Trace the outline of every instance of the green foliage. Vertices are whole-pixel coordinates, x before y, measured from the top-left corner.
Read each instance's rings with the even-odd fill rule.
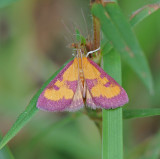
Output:
[[[151,93],[153,92],[153,85],[152,76],[146,59],[141,48],[140,47],[130,25],[125,18],[122,13],[117,3],[107,3],[104,8],[99,4],[94,4],[92,7],[92,14],[98,18],[100,22],[102,31],[103,31],[105,37],[113,44],[113,47],[119,52],[117,53],[112,49],[108,42],[102,49],[104,57],[108,55],[107,58],[104,58],[104,70],[121,84],[121,73],[120,58],[117,54],[120,53],[125,60],[139,76],[142,80]],[[123,159],[123,152],[122,117],[122,112],[121,108],[114,110],[103,110],[103,149],[102,151],[104,159]],[[140,111],[133,111],[128,113],[128,117],[136,117],[153,115],[153,111],[149,111],[149,113]],[[127,118],[127,112],[126,112],[124,117]],[[141,20],[136,19],[137,23]],[[148,15],[140,18],[143,19]],[[131,20],[132,27],[134,25]]]
[[[149,15],[153,13],[160,8],[160,3],[154,3],[156,4],[147,5],[140,9],[136,11],[131,15],[131,19],[130,22],[131,26],[134,26],[139,23],[144,19],[149,16]]]
[[[122,135],[123,130],[122,121],[122,108],[116,108],[118,109],[111,110],[107,110],[103,109],[103,116],[102,114],[103,122],[103,145],[103,159],[114,159],[118,158],[119,159],[123,159],[123,139]],[[106,72],[117,81],[120,85],[122,84],[121,77],[121,61],[120,56],[116,51],[112,50],[109,54],[106,54],[103,58],[103,67]]]
[[[104,9],[103,6],[99,4],[95,4],[93,5],[92,10],[93,15],[97,16],[100,21],[101,25],[101,28],[104,34],[111,42],[115,48],[121,55],[125,60],[139,76],[142,80],[143,82],[150,91],[151,92],[153,92],[153,83],[152,78],[148,64],[146,59],[133,33],[129,24],[126,19],[125,19],[118,6],[116,3],[108,3]]]
[[[156,108],[158,109],[154,108],[151,108],[153,109],[145,109],[131,110],[123,110],[123,117],[124,119],[137,118],[141,118],[145,117],[156,116],[160,115],[160,109]]]
[[[0,150],[0,159],[14,159],[13,155],[12,154],[7,146],[4,147],[4,148]],[[1,134],[0,136],[0,141],[1,139]]]
[[[36,106],[37,101],[39,96],[42,92],[44,89],[50,82],[60,71],[66,64],[64,65],[48,79],[41,88],[35,95],[31,100],[29,104],[26,108],[24,112],[20,114],[20,115],[15,122],[11,128],[3,138],[0,142],[0,149],[1,149],[16,135],[33,116],[38,110]]]
[[[129,21],[132,28],[133,28],[142,21],[153,13],[158,10],[160,6],[159,6],[160,4],[158,3],[154,3],[156,4],[147,5],[142,8],[135,11],[130,17],[130,21]],[[110,52],[113,47],[113,45],[107,41],[106,37],[102,42],[105,41],[103,45],[101,47],[103,56],[104,54],[105,56],[105,54]]]

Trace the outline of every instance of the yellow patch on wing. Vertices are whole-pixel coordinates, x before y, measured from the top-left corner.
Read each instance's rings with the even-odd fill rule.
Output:
[[[73,64],[64,72],[63,77],[63,81],[74,81],[78,80],[78,63],[77,58],[75,58]]]
[[[103,86],[105,85],[110,81],[105,77],[101,78],[100,76],[101,74],[97,68],[89,62],[87,58],[85,57],[83,57],[83,66],[84,78],[88,80],[94,80],[95,78],[94,85],[91,90],[90,90],[93,97],[98,97],[102,96],[107,98],[111,98],[118,95],[119,94],[121,90],[119,86],[117,85],[112,85],[112,83],[109,87]]]
[[[69,89],[65,87],[61,87],[59,90],[51,89],[46,89],[45,93],[44,94],[44,95],[47,99],[57,101],[64,98],[67,99],[71,99],[73,97],[74,93],[72,90],[73,89]]]
[[[98,97],[102,96],[108,98],[112,98],[116,96],[120,93],[120,87],[116,85],[112,87],[111,86],[107,87],[104,86],[100,84],[95,85],[93,88],[92,86],[91,92],[93,97]]]
[[[61,81],[57,80],[55,84],[56,86],[60,88],[61,87],[65,85],[64,82],[65,81]]]
[[[78,62],[76,58],[75,58],[73,63],[70,66],[62,75],[62,81],[58,80],[56,81],[54,85],[58,87],[58,89],[50,88],[46,89],[44,93],[45,98],[49,99],[50,100],[57,101],[64,98],[65,99],[72,99],[74,95],[74,93],[72,89],[71,90],[67,84],[67,81],[77,81],[78,79]]]
[[[84,75],[86,79],[97,79],[95,78],[100,77],[100,73],[95,67],[94,68],[92,64],[90,64],[90,63],[86,57],[83,57],[82,61],[83,63],[83,69]]]
[[[90,80],[91,78],[91,80],[95,79],[99,79],[97,80],[102,82],[101,83],[107,84],[105,83],[109,82],[107,78],[105,76],[103,79],[99,76],[102,74],[98,71],[100,70],[98,70],[90,63],[86,57],[83,57],[83,70],[85,78]]]

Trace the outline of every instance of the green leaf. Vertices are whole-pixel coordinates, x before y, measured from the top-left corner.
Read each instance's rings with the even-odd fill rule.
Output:
[[[143,109],[129,110],[123,110],[123,118],[125,119],[136,118],[140,118],[154,116],[160,115],[160,109],[156,108],[151,108],[153,109]]]
[[[151,92],[153,92],[153,83],[151,73],[146,59],[135,37],[128,22],[127,22],[116,3],[107,3],[105,10],[102,5],[98,4],[94,4],[92,7],[92,11],[93,15],[97,17],[99,19],[101,26],[101,28],[104,34],[113,45],[115,48],[121,55],[124,59],[140,77],[142,81],[150,91]]]
[[[38,110],[36,106],[37,101],[39,96],[45,88],[50,82],[61,70],[69,61],[65,64],[49,78],[40,89],[31,100],[29,104],[26,108],[24,112],[20,114],[18,118],[10,129],[7,133],[3,138],[0,143],[0,149],[1,149],[16,135],[25,125],[33,116]]]
[[[102,54],[103,56],[108,53],[113,49],[113,47],[110,42],[105,43],[102,47],[101,45]]]
[[[143,20],[150,15],[156,11],[160,8],[160,3],[156,4],[158,3],[154,4],[150,4],[143,7],[139,9],[132,14],[130,18],[130,20],[131,18],[130,23],[132,27],[134,26]]]
[[[0,0],[0,8],[6,7],[7,6],[17,1],[18,0]]]
[[[24,112],[20,114],[18,118],[10,129],[7,133],[3,138],[0,143],[0,149],[2,148],[14,137],[31,118],[38,110],[36,107],[36,103],[38,96],[35,95],[32,99],[31,101]]]
[[[4,147],[4,148],[0,150],[0,159],[14,159],[14,158],[11,152],[7,146]],[[1,139],[1,134],[0,136],[0,141]]]
[[[103,159],[123,159],[123,137],[122,132],[123,128],[122,123],[122,108],[120,107],[121,108],[107,110],[103,109],[102,115],[103,121],[103,138],[102,136],[103,141],[102,145],[103,145],[102,151]],[[103,58],[103,65],[104,70],[120,84],[121,84],[121,63],[120,56],[116,51],[112,50],[110,53],[106,54]]]
[[[160,5],[160,4],[159,4],[155,3],[157,4],[152,4],[144,6],[144,7],[139,9],[132,14],[130,18],[130,24],[132,28],[138,24],[143,20],[153,13],[159,9]],[[107,42],[103,44],[101,48],[102,52],[102,53],[104,56],[103,51],[105,54],[110,52],[110,51],[113,47],[111,43],[109,42]],[[159,0],[157,1],[160,2]]]

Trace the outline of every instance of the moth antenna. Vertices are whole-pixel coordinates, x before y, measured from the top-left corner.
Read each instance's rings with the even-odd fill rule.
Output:
[[[74,44],[74,41],[73,36],[71,32],[67,26],[62,19],[61,21],[64,26],[66,30],[71,36],[72,41]]]
[[[66,37],[68,36],[63,35],[66,41],[69,42],[69,38]]]
[[[87,33],[87,39],[89,36],[89,31],[88,30],[86,18],[85,18],[83,9],[81,7],[81,12],[85,25]]]
[[[72,19],[69,19],[71,25],[71,29],[73,30],[74,33],[76,24]]]
[[[73,36],[77,36],[79,34],[73,34]]]
[[[100,46],[98,49],[91,51],[88,52],[86,56],[87,58],[88,56],[88,55],[98,51],[100,50]]]

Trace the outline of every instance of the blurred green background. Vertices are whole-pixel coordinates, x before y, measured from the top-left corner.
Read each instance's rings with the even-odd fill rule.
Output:
[[[72,50],[67,46],[72,43],[75,32],[74,28],[77,27],[82,32],[84,36],[88,35],[81,11],[83,10],[87,23],[88,30],[92,33],[92,20],[90,10],[89,0],[24,0],[18,0],[0,9],[0,129],[3,135],[8,131],[18,116],[25,108],[34,94],[51,75],[63,64],[72,57]],[[9,144],[11,150],[16,159],[32,159],[36,158],[43,159],[97,159],[101,159],[101,136],[98,129],[94,123],[85,115],[80,116],[67,124],[54,130],[50,129],[54,123],[62,118],[67,113],[51,113],[39,111],[33,119],[29,123]],[[157,11],[135,27],[134,31],[148,60],[154,80],[155,90],[155,94],[151,96],[135,73],[124,63],[122,64],[123,82],[123,86],[126,90],[129,96],[130,102],[126,105],[124,109],[139,108],[160,108],[160,11]],[[124,120],[124,149],[126,158],[136,158],[136,154],[141,153],[145,157],[151,151],[157,153],[156,147],[160,149],[160,134],[159,130],[160,126],[160,117],[149,117],[151,118]],[[118,1],[125,15],[129,18],[132,12],[147,4],[155,2],[151,0],[137,0],[133,1],[123,0]],[[68,26],[70,33],[63,24],[62,20]],[[38,135],[45,130],[45,135]]]

